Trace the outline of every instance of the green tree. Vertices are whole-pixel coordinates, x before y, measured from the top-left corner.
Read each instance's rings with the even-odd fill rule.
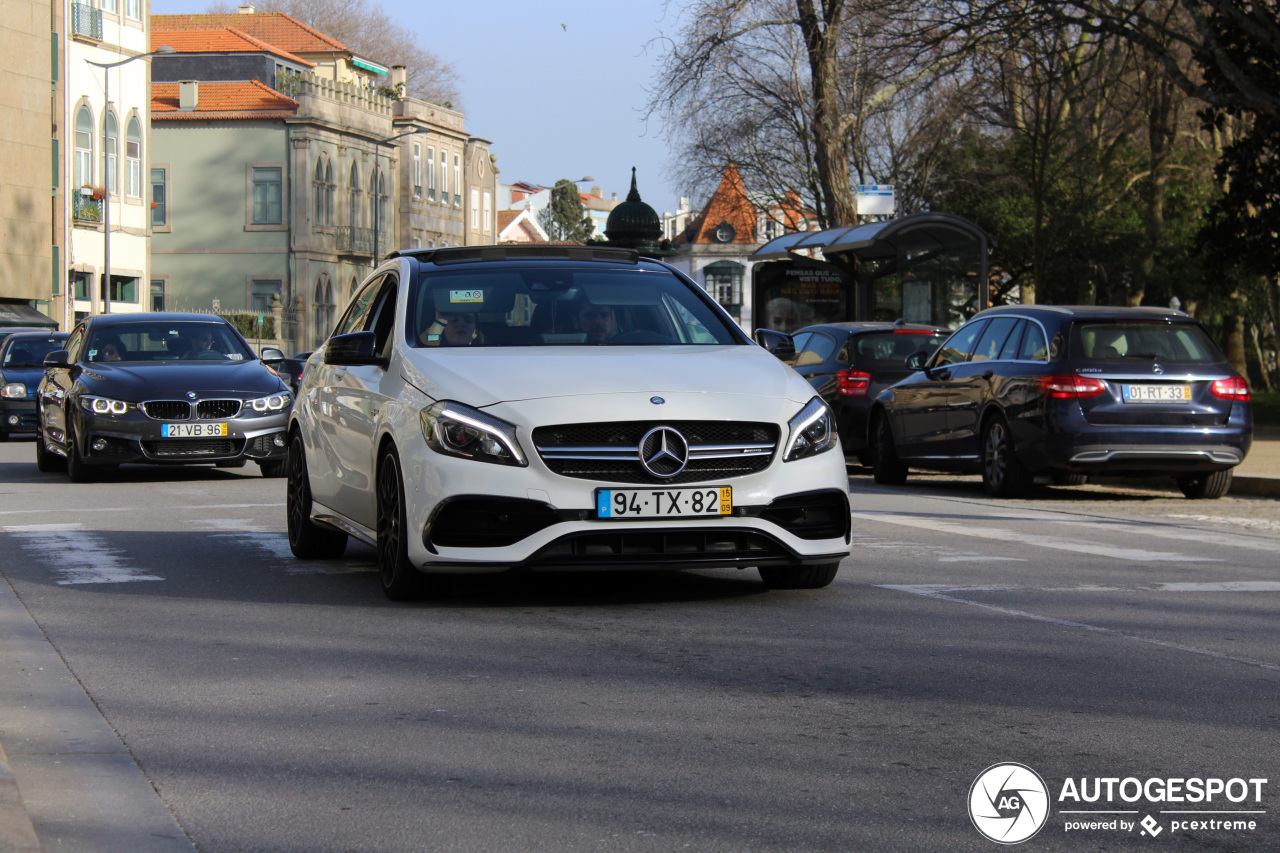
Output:
[[[594,230],[593,221],[585,212],[580,193],[575,183],[567,179],[560,179],[552,189],[549,202],[538,214],[538,223],[553,241],[566,241],[587,242]]]

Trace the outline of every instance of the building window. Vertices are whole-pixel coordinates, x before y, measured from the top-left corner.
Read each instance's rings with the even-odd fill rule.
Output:
[[[326,188],[324,182],[325,169],[324,158],[318,157],[316,163],[313,182],[314,204],[314,212],[313,217],[315,226],[320,226],[324,224],[324,217]]]
[[[314,342],[317,347],[326,340],[333,325],[334,319],[333,289],[327,275],[322,274],[317,282],[313,300]]]
[[[90,274],[83,272],[75,272],[73,275],[73,284],[74,298],[80,300],[89,300],[89,286]]]
[[[151,306],[150,310],[154,312],[161,312],[165,310],[165,287],[166,283],[164,279],[152,279],[150,284],[151,302]]]
[[[136,116],[130,118],[127,128],[125,153],[126,157],[126,195],[131,198],[136,198],[140,199],[142,195],[141,163],[141,126]]]
[[[436,171],[434,157],[434,147],[428,147],[426,164],[427,166],[427,196],[428,200],[435,200],[436,196]]]
[[[281,224],[283,220],[282,199],[282,169],[278,167],[252,167],[252,197],[253,201],[252,218],[253,224]]]
[[[704,270],[705,289],[737,320],[741,320],[743,265],[728,261],[718,261],[707,266]]]
[[[334,219],[333,212],[336,187],[333,177],[332,162],[326,162],[325,167],[325,198],[324,221],[326,225],[333,226]]]
[[[351,167],[349,178],[348,224],[352,227],[358,227],[360,223],[359,192],[359,176],[357,164],[353,163]]]
[[[125,0],[125,14],[126,18],[136,21],[141,21],[141,0]]]
[[[128,278],[111,275],[110,300],[114,302],[136,303],[138,278]],[[106,276],[100,276],[100,298],[104,298],[105,289],[105,282],[101,281]]]
[[[471,209],[470,224],[473,231],[478,229],[479,225],[479,193],[478,189],[472,188],[470,195]]]
[[[274,294],[282,301],[282,282],[278,279],[256,279],[251,281],[251,310],[256,313],[269,313],[271,306],[271,299]]]
[[[118,125],[114,112],[107,111],[104,120],[104,165],[105,185],[109,194],[118,194],[119,190],[117,171],[118,149]]]
[[[492,230],[493,217],[492,216],[492,194],[488,191],[483,192],[483,231],[489,234]]]
[[[151,223],[153,228],[168,226],[167,209],[167,170],[163,168],[152,168],[150,172],[151,178]]]
[[[421,197],[422,191],[421,158],[421,145],[415,142],[412,147],[412,192],[415,197]]]
[[[461,207],[462,203],[462,190],[460,158],[459,154],[453,154],[453,183],[454,187],[453,202],[456,207]]]
[[[101,7],[102,11],[112,14],[118,14],[118,0],[101,0]]]
[[[447,152],[441,149],[440,158],[440,200],[442,204],[449,204],[449,186],[447,164]]]
[[[91,186],[93,182],[93,159],[94,141],[93,120],[91,112],[87,106],[83,106],[77,111],[75,140],[74,179],[76,189],[85,186]]]

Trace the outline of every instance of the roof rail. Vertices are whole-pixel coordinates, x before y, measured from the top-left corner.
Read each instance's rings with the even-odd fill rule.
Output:
[[[389,253],[387,257],[413,257],[420,261],[442,264],[523,259],[558,259],[576,261],[598,261],[635,264],[639,262],[639,254],[635,250],[613,247],[550,245],[526,244],[504,244],[489,246],[476,246],[399,250]]]

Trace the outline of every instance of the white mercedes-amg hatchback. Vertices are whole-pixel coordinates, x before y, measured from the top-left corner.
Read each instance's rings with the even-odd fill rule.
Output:
[[[748,338],[700,287],[667,265],[621,249],[511,246],[406,251],[393,255],[359,287],[329,339],[308,360],[290,420],[287,507],[289,542],[298,558],[338,557],[352,535],[376,548],[383,589],[394,600],[441,593],[455,574],[528,570],[755,567],[770,588],[819,588],[830,583],[851,546],[845,467],[830,411],[806,381]]]

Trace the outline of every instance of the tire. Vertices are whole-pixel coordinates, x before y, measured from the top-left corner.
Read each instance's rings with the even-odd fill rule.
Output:
[[[276,478],[285,477],[288,472],[288,460],[284,459],[258,463],[262,476],[266,478]]]
[[[759,567],[758,571],[764,584],[771,589],[817,589],[825,587],[833,581],[839,568],[839,562],[806,566],[782,567]]]
[[[46,450],[43,430],[37,426],[36,439],[36,462],[38,470],[42,473],[53,473],[65,471],[66,467],[66,459]]]
[[[425,576],[410,562],[407,552],[408,533],[403,482],[399,460],[394,450],[386,450],[379,460],[376,486],[377,494],[377,553],[379,573],[384,593],[391,601],[403,601],[429,597],[438,597],[447,593],[451,584],[451,577],[439,575]]]
[[[78,484],[92,482],[95,478],[96,472],[93,467],[86,463],[78,448],[78,442],[72,421],[69,417],[67,421],[66,438],[67,449],[66,470],[70,481]]]
[[[5,432],[0,432],[0,443],[8,442],[9,438],[9,434],[6,430]]]
[[[872,467],[872,455],[870,449],[864,449],[856,452],[854,455],[858,465],[864,468],[868,468]]]
[[[1177,478],[1178,485],[1185,496],[1190,499],[1218,499],[1224,496],[1229,491],[1233,478],[1233,468],[1219,471],[1191,476]]]
[[[1008,425],[1002,417],[997,415],[988,420],[983,430],[981,450],[983,484],[987,493],[993,497],[1010,498],[1021,496],[1029,490],[1034,480],[1034,474],[1018,460]]]
[[[348,538],[346,533],[316,524],[310,518],[312,502],[304,448],[301,436],[295,433],[290,444],[287,466],[286,510],[288,538],[291,552],[300,559],[323,559],[340,557],[346,549]]]
[[[241,459],[219,461],[215,463],[215,467],[231,469],[245,467],[246,463],[245,459],[241,458]]]
[[[1072,472],[1055,472],[1051,475],[1053,484],[1059,486],[1078,486],[1085,485],[1088,481],[1088,474]]]
[[[874,481],[882,485],[903,485],[907,479],[909,469],[898,460],[887,415],[880,413],[875,420],[875,427],[870,451]]]

